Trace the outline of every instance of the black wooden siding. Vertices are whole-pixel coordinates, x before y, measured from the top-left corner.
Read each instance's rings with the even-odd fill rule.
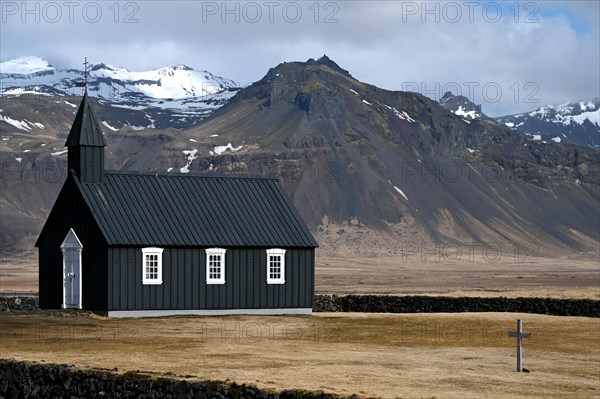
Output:
[[[103,179],[104,169],[104,151],[103,147],[80,146],[82,147],[71,147],[68,151],[68,165],[69,169],[73,169],[79,173],[78,177],[81,182],[101,183]]]
[[[39,285],[40,307],[44,309],[57,309],[61,307],[63,299],[62,254],[60,247],[70,228],[73,228],[83,246],[82,255],[82,304],[84,308],[94,310],[105,310],[107,305],[107,272],[106,268],[107,260],[107,246],[103,237],[72,178],[68,177],[53,208],[36,244],[39,249]]]
[[[108,251],[108,311],[129,310],[211,309],[301,308],[312,308],[314,291],[314,249],[290,249],[286,250],[285,284],[267,284],[266,249],[231,248],[227,249],[225,264],[225,284],[206,284],[206,254],[204,249],[196,248],[165,248],[163,254],[163,283],[159,285],[142,285],[142,253],[141,248],[110,247]]]

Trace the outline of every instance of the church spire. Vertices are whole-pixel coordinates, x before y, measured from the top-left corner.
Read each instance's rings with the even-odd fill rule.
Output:
[[[106,145],[100,125],[97,120],[91,107],[87,91],[87,64],[85,75],[86,81],[84,94],[72,126],[65,144],[68,149],[68,166],[70,171],[75,174],[82,183],[102,183],[104,168],[104,148]]]
[[[65,146],[69,147],[78,145],[87,146],[102,147],[106,146],[102,131],[91,107],[89,98],[87,92],[85,92],[79,107],[68,137]]]

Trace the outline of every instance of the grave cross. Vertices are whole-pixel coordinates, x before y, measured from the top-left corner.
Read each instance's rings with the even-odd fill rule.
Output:
[[[523,372],[522,361],[522,338],[531,338],[531,333],[522,331],[522,321],[517,319],[517,331],[512,331],[508,333],[509,337],[517,337],[516,343],[517,355],[517,372]]]

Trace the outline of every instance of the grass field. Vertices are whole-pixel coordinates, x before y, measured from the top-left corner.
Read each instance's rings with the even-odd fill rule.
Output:
[[[390,398],[600,398],[600,319],[497,313],[429,314],[323,314],[306,317],[186,317],[116,320],[95,316],[57,315],[0,316],[0,357],[54,363],[68,363],[84,368],[117,368],[121,372],[139,370],[150,375],[187,376],[191,379],[229,380],[270,389],[292,388]],[[517,259],[507,256],[497,262],[476,258],[459,261],[405,258],[394,255],[379,255],[367,260],[331,254],[317,254],[316,291],[320,293],[374,293],[399,295],[510,296],[600,299],[600,272],[597,258],[537,258]],[[5,262],[0,265],[0,292],[37,292],[37,265],[33,262]],[[534,336],[524,344],[524,365],[531,373],[515,373],[515,340],[507,336],[518,318],[524,319],[524,329]]]
[[[600,398],[600,319],[497,313],[447,314],[346,314],[318,314],[308,317],[185,317],[113,320],[97,316],[0,316],[0,356],[4,358],[72,364],[85,368],[116,368],[120,371],[139,370],[154,375],[169,373],[194,379],[228,380],[274,389],[294,388],[389,398]],[[507,335],[514,327],[517,318],[524,319],[524,329],[534,334],[524,345],[524,365],[531,373],[515,373],[515,341]]]
[[[423,254],[404,258],[400,255],[375,255],[371,258],[344,256],[322,251],[317,253],[316,264],[316,293],[372,293],[402,295],[415,295],[486,296],[580,298],[600,299],[600,260],[597,256],[552,258],[540,257],[515,258],[513,253],[508,252],[496,260],[464,256],[456,263],[449,258],[436,258],[430,255],[423,259]],[[0,292],[37,292],[38,286],[37,264],[33,255],[0,263]]]

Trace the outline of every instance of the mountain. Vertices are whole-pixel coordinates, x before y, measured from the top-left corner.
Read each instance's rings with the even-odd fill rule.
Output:
[[[547,105],[529,113],[512,115],[495,118],[499,123],[511,129],[543,141],[567,142],[594,147],[600,146],[600,98],[596,98],[588,100],[573,102],[557,106]]]
[[[546,144],[521,136],[482,116],[473,118],[468,114],[480,109],[464,109],[460,115],[417,93],[387,91],[357,80],[324,57],[316,61],[284,63],[270,70],[263,79],[241,90],[225,105],[189,132],[200,141],[210,142],[210,135],[218,134],[221,141],[243,149],[227,157],[217,156],[198,146],[198,160],[191,169],[199,172],[236,170],[251,173],[274,173],[283,177],[284,184],[303,216],[326,242],[347,240],[348,250],[370,251],[385,245],[391,253],[401,253],[403,246],[413,243],[497,243],[501,245],[536,245],[547,249],[580,250],[595,248],[598,240],[599,158],[598,152],[590,149],[551,142]]]
[[[470,120],[478,118],[489,119],[482,111],[481,105],[477,105],[472,102],[466,97],[462,95],[454,95],[450,90],[441,97],[439,101],[442,106],[457,115],[465,118],[465,120]]]
[[[418,93],[389,91],[361,82],[326,56],[304,62],[287,62],[270,69],[262,79],[236,92],[228,102],[198,124],[187,129],[157,128],[146,131],[105,129],[107,168],[166,172],[271,175],[278,177],[326,253],[339,252],[364,257],[395,253],[401,263],[407,253],[419,253],[420,259],[480,255],[495,259],[524,255],[543,255],[598,251],[600,212],[600,152],[571,144],[535,141],[481,116],[473,118],[463,101],[454,112]],[[3,130],[0,151],[3,173],[0,202],[3,247],[10,254],[21,248],[30,248],[66,176],[66,156],[63,146],[75,110],[61,98],[25,95],[2,102],[2,114],[28,125],[31,130]],[[94,104],[99,120],[106,121],[100,98]],[[48,132],[46,125],[65,126]]]
[[[197,71],[185,65],[176,65],[148,71],[137,72],[114,66],[99,63],[89,65],[87,82],[90,94],[98,99],[101,106],[112,109],[106,111],[106,124],[115,130],[128,126],[134,129],[175,127],[184,128],[194,125],[225,103],[237,90],[239,85],[234,81],[215,76],[206,71]],[[48,62],[38,57],[25,57],[0,63],[0,95],[5,96],[31,94],[61,97],[80,95],[82,91],[81,86],[84,80],[84,71],[72,69],[57,70]]]
[[[515,132],[543,143],[553,141],[558,143],[563,142],[593,147],[600,147],[600,98],[596,98],[589,100],[572,102],[558,106],[544,106],[532,112],[505,116],[494,118],[496,122]],[[481,106],[473,103],[466,97],[461,95],[457,96],[448,91],[439,101],[442,106],[458,115],[470,120],[475,118],[492,119],[482,113]]]

